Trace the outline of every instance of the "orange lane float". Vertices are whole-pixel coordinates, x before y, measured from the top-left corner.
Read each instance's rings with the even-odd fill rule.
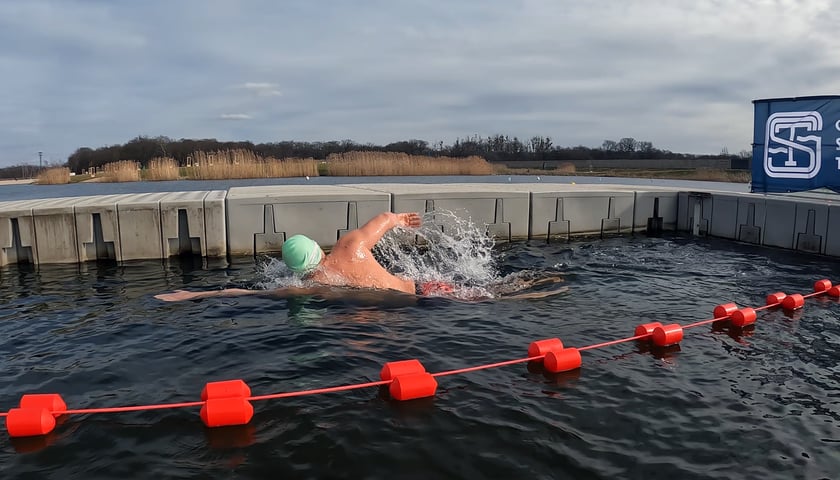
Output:
[[[786,296],[782,302],[782,308],[787,311],[792,311],[797,310],[803,308],[804,304],[804,297],[800,294],[792,294],[787,296]]]
[[[813,289],[815,293],[826,291],[832,288],[832,282],[827,279],[822,279],[815,282]]]
[[[42,408],[11,408],[6,417],[6,425],[8,433],[12,437],[24,437],[45,435],[49,433],[55,428],[56,424],[55,418],[49,410]]]
[[[766,300],[766,306],[773,306],[781,304],[784,299],[788,296],[782,292],[776,292],[771,294],[767,295]]]
[[[429,372],[421,372],[397,376],[394,378],[389,387],[389,392],[392,398],[401,401],[405,401],[434,396],[438,385],[434,377]]]
[[[251,421],[254,413],[253,407],[247,399],[251,394],[251,390],[242,379],[207,383],[201,393],[201,399],[205,402],[200,411],[200,418],[207,427],[215,427],[244,425]]]
[[[425,367],[416,359],[390,362],[385,364],[380,372],[380,379],[384,381],[390,381],[398,376],[419,373],[425,373],[426,371]]]
[[[683,329],[679,324],[672,324],[660,326],[655,328],[651,336],[653,343],[659,347],[665,347],[675,345],[681,342],[684,334]]]
[[[652,335],[653,331],[657,328],[663,325],[659,322],[651,322],[649,323],[641,324],[636,327],[634,331],[634,336],[645,336]]]
[[[438,385],[435,379],[416,358],[402,361],[389,362],[384,365],[380,372],[380,377],[382,381],[390,381],[389,392],[392,398],[401,401],[405,401],[434,396]]]
[[[554,373],[564,372],[574,370],[580,368],[582,364],[582,358],[580,352],[577,348],[566,348],[559,350],[552,350],[547,353],[544,360],[544,365],[547,371]]]
[[[735,303],[729,303],[716,306],[713,311],[714,318],[725,318],[730,316],[739,309]]]
[[[736,311],[732,313],[731,317],[731,321],[734,326],[739,327],[744,327],[755,323],[757,316],[756,312],[753,308],[747,307]]]
[[[632,341],[649,341],[659,348],[677,345],[683,340],[684,330],[707,324],[728,321],[737,328],[755,324],[758,311],[779,306],[788,312],[803,308],[805,299],[824,294],[833,298],[840,298],[840,289],[825,278],[814,283],[813,292],[806,295],[777,292],[766,296],[766,305],[759,307],[739,307],[734,303],[727,303],[716,306],[713,311],[714,317],[682,326],[676,323],[649,322],[637,325],[632,336],[576,348],[565,346],[558,337],[534,341],[528,345],[527,357],[430,374],[418,359],[389,362],[381,368],[379,381],[306,390],[252,396],[250,387],[241,379],[207,383],[200,394],[201,401],[119,407],[77,409],[69,410],[63,398],[55,393],[23,395],[18,406],[0,415],[5,418],[6,429],[10,437],[45,437],[56,428],[56,418],[62,415],[129,412],[134,411],[193,407],[200,407],[200,419],[209,428],[247,425],[254,416],[253,401],[285,398],[352,390],[377,386],[387,386],[391,397],[399,402],[435,396],[438,385],[436,378],[522,363],[540,362],[547,372],[557,373],[578,369],[582,364],[581,352]]]
[[[560,350],[564,348],[562,341],[558,338],[551,338],[549,339],[537,340],[530,344],[527,352],[529,357],[543,357],[551,351]]]

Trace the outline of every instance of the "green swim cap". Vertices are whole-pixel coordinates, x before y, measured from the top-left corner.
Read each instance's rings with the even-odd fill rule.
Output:
[[[294,235],[286,240],[282,246],[282,258],[288,267],[295,272],[306,272],[315,268],[320,262],[323,256],[322,251],[317,242],[303,235]]]

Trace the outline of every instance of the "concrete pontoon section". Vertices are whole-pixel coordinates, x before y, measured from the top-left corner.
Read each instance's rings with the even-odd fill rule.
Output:
[[[4,202],[0,203],[0,266],[9,264],[24,263],[37,263],[37,247],[35,237],[35,227],[31,209],[47,200],[24,200],[20,201]]]
[[[382,211],[428,213],[427,219],[446,232],[451,216],[434,214],[443,210],[468,219],[499,241],[526,239],[566,241],[577,235],[610,235],[649,232],[676,231],[810,253],[840,256],[840,207],[834,194],[770,195],[646,186],[543,183],[521,184],[474,184],[404,184],[298,185],[241,187],[224,190],[112,195],[0,202],[0,266],[18,263],[49,264],[108,260],[163,259],[176,255],[219,256],[277,254],[286,238],[297,233],[307,234],[328,249],[345,233],[360,226]]]
[[[158,259],[165,258],[163,245],[160,201],[168,195],[168,193],[148,193],[131,195],[119,200],[117,204],[119,223],[119,240],[121,247],[118,253],[120,261],[147,259]]]
[[[610,190],[602,187],[590,188],[571,186],[544,184],[531,185],[530,237],[550,241],[555,239],[568,240],[573,235],[601,235],[618,234],[632,231],[634,214],[635,196],[633,191]]]
[[[72,203],[75,217],[76,229],[76,241],[79,260],[83,262],[94,260],[121,260],[120,250],[120,228],[117,211],[118,202],[131,195],[104,195],[100,196],[81,197]]]
[[[634,210],[632,232],[643,232],[660,233],[664,231],[672,231],[676,230],[678,215],[679,194],[677,190],[658,190],[649,188],[635,191]]]
[[[680,231],[690,232],[695,235],[708,235],[711,222],[712,208],[712,193],[692,191],[693,192],[680,192],[678,199],[678,213],[677,230]]]
[[[231,255],[251,255],[279,252],[285,239],[296,234],[305,234],[326,248],[332,246],[341,235],[362,225],[379,213],[391,210],[391,196],[386,193],[348,186],[331,186],[302,185],[294,186],[232,187],[227,196],[227,226],[229,251]]]
[[[74,210],[74,203],[84,196],[74,198],[60,198],[50,199],[32,207],[32,217],[34,225],[36,249],[36,263],[78,263],[80,259],[78,250],[76,225]]]
[[[831,254],[829,249],[830,223],[830,201],[816,198],[812,199],[790,197],[732,193],[684,192],[680,194],[680,206],[678,230],[691,232],[696,235],[706,235],[748,243],[818,254]],[[840,237],[838,224],[833,231],[834,237]]]
[[[161,225],[161,241],[164,257],[180,255],[196,255],[214,257],[225,256],[227,252],[225,225],[225,201],[226,191],[191,191],[169,193],[160,199]]]

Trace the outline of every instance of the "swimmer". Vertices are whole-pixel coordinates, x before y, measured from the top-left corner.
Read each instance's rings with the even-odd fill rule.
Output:
[[[419,292],[413,280],[399,277],[388,272],[373,256],[372,249],[387,232],[396,227],[417,228],[421,226],[421,216],[417,213],[400,213],[382,212],[361,227],[346,234],[340,238],[330,252],[326,254],[317,242],[303,235],[295,235],[286,240],[282,246],[282,259],[290,270],[302,275],[303,279],[324,286],[393,290],[414,295]],[[266,291],[238,289],[229,289],[207,292],[195,292],[179,291],[155,296],[160,300],[175,301],[220,296],[235,296],[253,294],[266,294]],[[309,288],[285,288],[276,294],[286,295],[306,294],[314,290]]]
[[[303,235],[295,235],[286,240],[282,246],[282,259],[290,270],[302,275],[303,279],[316,285],[308,287],[283,287],[272,290],[229,289],[198,292],[180,290],[155,296],[158,300],[169,301],[191,300],[213,297],[226,297],[248,295],[259,295],[277,298],[312,295],[324,298],[339,298],[359,294],[361,289],[406,294],[412,297],[447,297],[457,301],[476,302],[492,300],[492,296],[457,298],[454,285],[444,282],[427,282],[417,285],[413,280],[393,275],[375,259],[372,250],[375,245],[387,232],[396,227],[417,228],[421,226],[421,216],[417,213],[397,213],[385,212],[376,216],[359,229],[353,230],[339,239],[329,254],[325,253],[318,243]],[[524,289],[544,284],[562,282],[562,277],[556,276],[508,286],[498,297],[512,299],[542,298],[564,292],[565,288],[544,292],[520,293]]]
[[[370,306],[405,306],[416,305],[419,300],[426,298],[439,298],[460,303],[477,303],[507,300],[541,299],[568,293],[568,287],[556,285],[563,282],[562,276],[552,276],[535,281],[523,283],[517,288],[498,293],[493,296],[482,295],[465,297],[453,286],[444,282],[425,282],[417,294],[409,294],[397,291],[366,288],[354,288],[323,286],[299,287],[282,287],[270,290],[229,289],[205,291],[193,291],[177,290],[173,292],[155,295],[157,299],[170,302],[201,299],[214,297],[259,296],[284,299],[298,297],[309,297],[321,300]],[[526,292],[522,291],[538,286],[551,285],[555,285],[548,290]]]
[[[390,230],[396,227],[417,228],[421,226],[421,216],[417,213],[397,213],[385,212],[376,216],[359,229],[353,230],[339,239],[329,254],[325,254],[316,242],[303,235],[296,235],[288,239],[282,246],[282,257],[287,266],[293,271],[303,274],[305,279],[323,285],[345,287],[387,289],[413,294],[417,291],[413,280],[396,276],[387,271],[373,256],[372,249],[381,238]]]

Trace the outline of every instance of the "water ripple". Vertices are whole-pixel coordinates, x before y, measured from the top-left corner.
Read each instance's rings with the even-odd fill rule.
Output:
[[[553,375],[534,365],[518,365],[441,378],[435,398],[402,403],[392,401],[381,388],[255,403],[255,416],[249,426],[205,429],[195,408],[67,418],[49,437],[32,440],[3,440],[0,455],[1,478],[385,478],[833,478],[840,469],[837,449],[840,444],[840,303],[827,299],[809,299],[804,310],[791,315],[775,310],[763,311],[754,330],[705,325],[688,331],[680,348],[652,351],[645,344],[627,344],[585,352],[581,370]],[[0,272],[0,359],[0,403],[7,410],[26,392],[60,392],[71,407],[108,406],[196,400],[206,381],[245,378],[256,395],[377,380],[380,367],[387,361],[417,357],[433,372],[523,357],[531,340],[559,336],[568,345],[581,346],[629,335],[637,324],[649,321],[687,322],[709,318],[716,303],[761,304],[768,291],[807,291],[814,280],[840,272],[834,260],[711,240],[631,237],[566,243],[520,242],[495,249],[498,263],[471,270],[478,277],[495,268],[499,278],[516,278],[524,272],[564,272],[569,294],[544,299],[466,304],[440,299],[414,304],[383,304],[315,299],[223,298],[173,304],[158,303],[151,295],[176,288],[203,289],[266,283],[266,268],[241,259],[224,266],[190,262],[133,262],[126,265],[51,266],[48,270],[7,267]]]

